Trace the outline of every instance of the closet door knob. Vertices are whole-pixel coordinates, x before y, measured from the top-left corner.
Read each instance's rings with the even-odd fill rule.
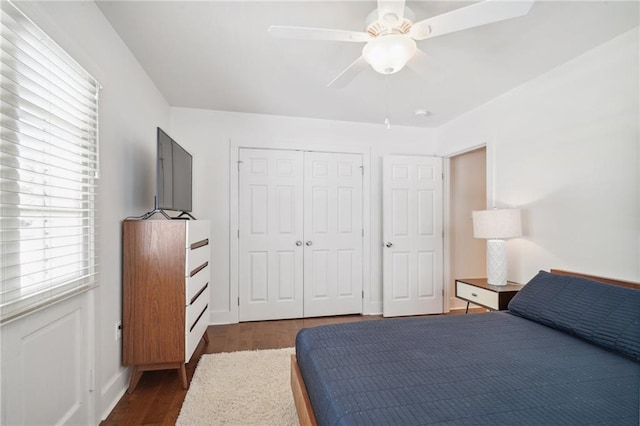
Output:
[[[393,243],[389,242],[388,242],[384,245],[388,248],[389,248],[393,246]]]
[[[296,246],[302,246],[302,241],[296,241]]]
[[[304,244],[307,246],[311,246],[313,244],[312,241],[308,241]]]

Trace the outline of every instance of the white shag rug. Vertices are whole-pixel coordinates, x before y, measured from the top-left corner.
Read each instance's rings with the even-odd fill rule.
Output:
[[[243,425],[276,426],[297,425],[298,421],[290,385],[290,355],[296,352],[293,348],[249,351],[202,355],[200,359],[181,409],[176,425],[181,426],[212,425]]]

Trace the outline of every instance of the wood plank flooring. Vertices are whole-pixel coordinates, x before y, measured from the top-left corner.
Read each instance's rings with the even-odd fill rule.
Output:
[[[193,376],[197,363],[202,354],[250,350],[294,347],[295,337],[299,329],[328,324],[380,319],[380,316],[365,316],[355,315],[317,318],[254,322],[226,325],[210,326],[207,331],[210,340],[208,344],[201,341],[186,369],[189,382]],[[177,370],[145,372],[133,393],[124,395],[101,426],[174,425],[187,392],[181,385]],[[484,312],[484,310],[471,309],[470,312]],[[451,312],[451,314],[464,313],[464,310]]]

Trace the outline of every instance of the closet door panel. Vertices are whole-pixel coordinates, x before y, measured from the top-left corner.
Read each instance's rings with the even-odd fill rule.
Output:
[[[240,321],[298,318],[303,316],[303,247],[295,244],[303,237],[303,157],[302,152],[258,149],[240,149],[239,182],[239,317]]]
[[[358,313],[362,313],[362,166],[362,156],[358,154],[346,154],[307,152],[304,156],[305,187],[304,210],[305,214],[304,235],[304,313],[305,317]]]

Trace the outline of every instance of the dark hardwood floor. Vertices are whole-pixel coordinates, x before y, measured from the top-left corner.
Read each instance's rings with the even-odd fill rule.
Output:
[[[190,382],[201,354],[249,350],[293,347],[296,335],[299,329],[321,325],[368,320],[379,320],[381,316],[364,316],[354,315],[331,317],[254,322],[226,325],[210,326],[207,331],[209,338],[209,344],[201,341],[191,360],[187,365],[187,377]],[[174,425],[180,411],[187,390],[183,389],[176,370],[145,372],[133,393],[124,395],[110,414],[101,424],[101,426],[124,425],[128,426],[143,425]],[[470,312],[485,312],[481,309],[471,309]],[[464,313],[464,310],[451,312],[451,314]]]

